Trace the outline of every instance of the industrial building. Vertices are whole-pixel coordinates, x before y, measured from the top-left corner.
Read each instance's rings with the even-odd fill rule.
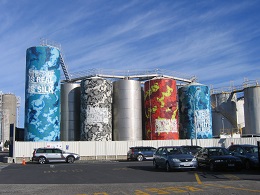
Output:
[[[46,43],[39,46],[28,48],[26,55],[25,115],[25,122],[24,141],[44,142],[61,141],[130,141],[153,140],[206,139],[225,137],[235,138],[245,136],[260,136],[260,123],[258,119],[260,114],[260,90],[258,82],[245,82],[242,87],[219,91],[215,89],[211,89],[207,86],[196,82],[196,76],[181,76],[173,72],[160,70],[136,72],[136,71],[95,70],[81,71],[72,75],[67,70],[63,56],[58,47]],[[1,94],[1,140],[8,140],[10,131],[6,130],[11,123],[16,124],[18,102],[16,97],[11,94]],[[237,98],[237,93],[244,93],[241,97]],[[63,71],[64,77],[59,74]]]
[[[5,145],[9,145],[8,144],[10,140],[10,126],[12,123],[14,127],[17,125],[19,116],[20,101],[20,97],[16,97],[14,94],[8,93],[4,93],[0,91],[0,120],[1,118],[0,125],[0,148],[4,148]]]

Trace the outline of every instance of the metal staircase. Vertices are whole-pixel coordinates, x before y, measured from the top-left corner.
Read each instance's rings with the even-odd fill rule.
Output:
[[[65,78],[66,81],[70,82],[71,80],[71,79],[66,66],[65,63],[62,53],[60,51],[60,64],[62,68]]]
[[[71,78],[68,72],[67,67],[65,63],[64,57],[62,53],[61,46],[62,45],[52,42],[49,41],[49,40],[41,38],[40,43],[41,41],[40,45],[43,46],[49,46],[58,48],[60,52],[60,64],[63,71],[65,77],[65,81],[70,82],[71,80]]]
[[[211,106],[214,111],[221,114],[221,115],[227,119],[234,128],[238,128],[238,126],[237,121],[220,106],[217,108],[216,107],[215,103],[213,102],[211,102]]]

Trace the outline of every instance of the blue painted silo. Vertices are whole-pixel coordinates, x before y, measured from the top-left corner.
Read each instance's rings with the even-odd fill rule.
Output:
[[[26,74],[25,97],[25,141],[60,141],[60,73],[60,53],[58,49],[54,47],[46,46],[38,46],[36,47],[32,47],[27,49],[26,56]]]
[[[203,139],[212,138],[212,117],[211,113],[210,92],[207,86],[196,83],[179,88],[178,90],[179,104],[179,112],[180,122],[179,131],[181,139],[195,139],[197,134],[197,139]]]

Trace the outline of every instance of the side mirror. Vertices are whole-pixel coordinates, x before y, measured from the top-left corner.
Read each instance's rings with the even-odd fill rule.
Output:
[[[162,155],[167,155],[166,152],[163,152]]]

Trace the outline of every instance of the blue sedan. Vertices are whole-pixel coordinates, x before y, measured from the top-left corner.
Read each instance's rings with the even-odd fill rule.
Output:
[[[173,169],[196,169],[197,167],[197,161],[195,157],[189,153],[183,148],[180,146],[166,146],[162,147],[158,147],[153,156],[153,166],[156,168],[161,167],[166,169],[166,171],[170,171]]]

